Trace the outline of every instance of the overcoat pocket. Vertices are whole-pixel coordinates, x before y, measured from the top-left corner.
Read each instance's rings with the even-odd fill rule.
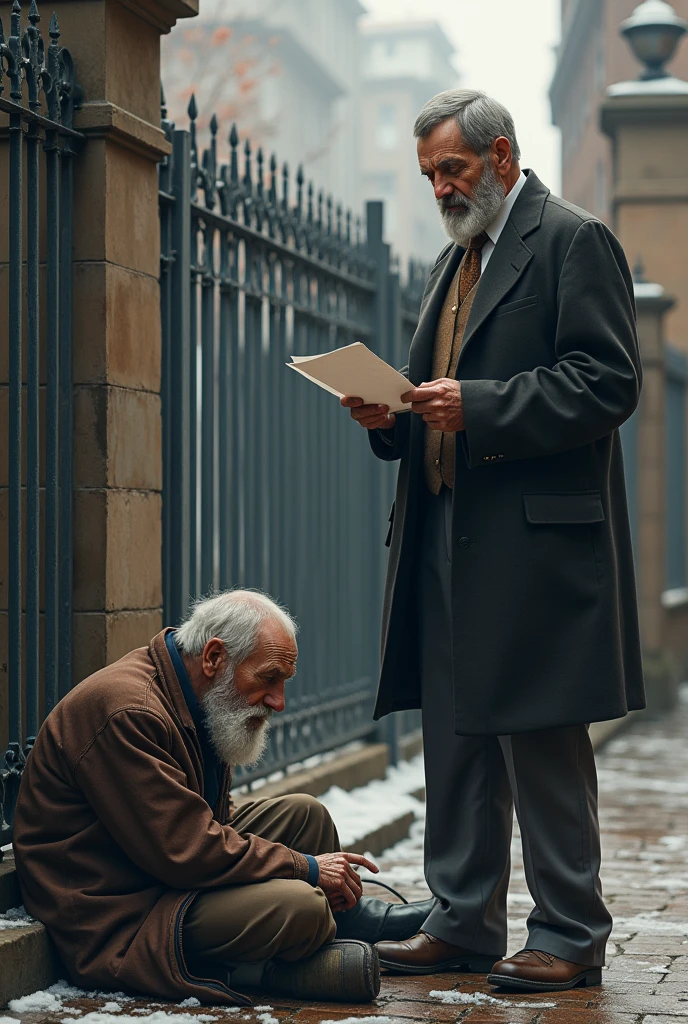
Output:
[[[532,524],[586,524],[604,521],[605,517],[600,491],[576,492],[524,493],[523,498],[527,520]]]
[[[528,296],[502,304],[496,307],[494,316],[500,316],[523,309],[534,306],[538,304],[538,295]]]

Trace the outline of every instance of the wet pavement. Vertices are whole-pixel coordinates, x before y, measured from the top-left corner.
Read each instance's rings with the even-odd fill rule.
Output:
[[[413,1021],[486,1024],[688,1024],[688,688],[683,689],[680,709],[662,722],[636,721],[598,754],[605,896],[615,920],[601,987],[543,994],[502,994],[487,985],[483,976],[443,974],[428,978],[383,977],[382,991],[376,1003],[363,1006],[332,1004],[302,1004],[262,995],[255,1010],[230,1013],[214,1008],[180,1008],[136,1000],[109,1014],[104,1000],[68,999],[59,1013],[16,1014],[0,1010],[0,1024],[4,1014],[35,1024],[106,1024],[136,1013],[135,1021],[160,1012],[184,1016],[219,1021],[249,1021],[260,1024],[317,1024],[367,1019],[373,1024],[409,1024]],[[415,823],[411,837],[379,859],[382,879],[398,888],[409,900],[427,897],[422,868],[422,822]],[[521,948],[525,937],[524,921],[532,904],[525,884],[519,842],[516,835],[509,903],[510,929],[509,953]]]

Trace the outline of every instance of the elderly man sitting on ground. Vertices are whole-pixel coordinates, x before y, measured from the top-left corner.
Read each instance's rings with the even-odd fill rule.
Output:
[[[363,896],[355,864],[377,869],[362,857],[341,852],[336,829],[325,807],[306,794],[252,801],[235,810],[230,799],[231,765],[253,763],[262,755],[271,716],[285,707],[285,684],[295,673],[297,654],[294,621],[267,596],[251,591],[230,591],[199,602],[179,629],[165,629],[144,648],[134,651],[77,685],[47,717],[27,762],[16,808],[14,845],[19,878],[27,910],[45,924],[75,984],[90,987],[123,989],[171,999],[194,996],[207,1003],[242,1004],[250,1002],[240,991],[244,986],[301,997],[360,1001],[375,998],[379,989],[379,963],[372,944],[382,938],[404,939],[418,932],[433,903],[400,906]]]

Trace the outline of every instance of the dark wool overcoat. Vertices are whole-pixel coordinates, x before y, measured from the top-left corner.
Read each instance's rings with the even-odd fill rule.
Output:
[[[616,718],[645,705],[633,564],[619,428],[637,406],[641,380],[632,281],[622,247],[609,229],[593,216],[554,196],[530,171],[483,275],[466,328],[456,375],[462,382],[465,428],[457,444],[452,519],[452,630],[455,733],[499,735]],[[400,459],[383,614],[381,677],[375,716],[421,706],[416,582],[424,495],[424,425],[421,417],[411,412],[398,415],[392,434],[369,433],[375,455],[387,461]],[[429,277],[409,358],[408,379],[416,385],[429,380],[438,315],[465,250],[452,244],[444,250]]]

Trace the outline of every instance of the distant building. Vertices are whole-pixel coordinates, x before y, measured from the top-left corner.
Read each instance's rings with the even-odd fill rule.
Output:
[[[404,267],[409,256],[426,261],[434,260],[446,241],[430,184],[419,175],[412,129],[415,118],[424,103],[436,93],[455,86],[459,77],[451,62],[455,50],[437,22],[407,22],[390,24],[364,23],[361,27],[362,114],[361,119],[361,166],[364,198],[385,200],[385,234]]]
[[[358,17],[365,11],[359,0],[233,0],[204,1],[198,22],[173,30],[163,47],[163,81],[170,118],[185,125],[185,109],[192,88],[198,93],[201,129],[216,110],[224,132],[235,119],[241,135],[249,135],[254,143],[276,153],[280,163],[286,160],[294,170],[302,163],[307,178],[356,210],[361,206],[358,115],[360,87]]]
[[[553,123],[561,129],[562,151],[562,195],[568,200],[588,210],[611,224],[612,156],[610,142],[599,128],[599,107],[610,84],[638,77],[639,67],[619,32],[619,26],[639,4],[640,0],[561,0],[562,36],[557,52],[556,66],[550,89]],[[676,76],[688,79],[688,46],[681,47],[669,70]],[[688,19],[688,0],[671,0],[677,15]]]

